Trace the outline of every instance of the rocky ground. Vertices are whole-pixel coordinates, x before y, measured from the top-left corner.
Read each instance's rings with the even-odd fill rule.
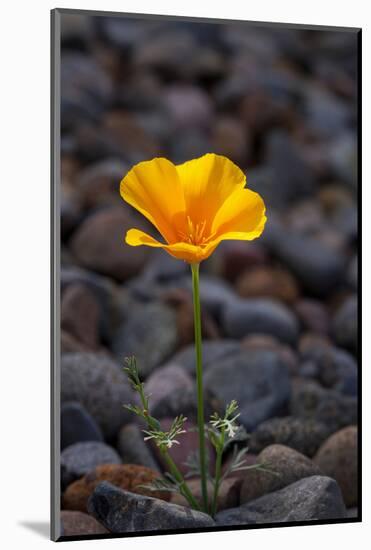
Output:
[[[286,30],[230,25],[192,24],[62,16],[61,352],[61,435],[62,533],[66,535],[93,534],[342,518],[357,516],[357,241],[356,166],[356,36],[352,33]],[[257,242],[225,242],[203,266],[201,274],[206,412],[221,410],[230,399],[238,399],[246,435],[248,463],[269,462],[279,477],[255,470],[242,472],[223,483],[216,519],[188,509],[180,496],[150,493],[140,486],[154,480],[164,467],[157,449],[143,441],[140,424],[122,405],[136,400],[122,370],[124,357],[134,353],[151,399],[152,412],[165,428],[176,414],[186,414],[188,429],[197,422],[190,267],[160,251],[126,246],[122,241],[127,228],[153,229],[119,197],[119,181],[134,162],[161,155],[179,163],[211,151],[226,155],[246,170],[248,185],[259,192],[266,202],[268,221],[264,235]],[[185,459],[197,446],[197,434],[189,430],[171,452],[183,472]],[[200,484],[196,478],[189,483],[197,496]]]

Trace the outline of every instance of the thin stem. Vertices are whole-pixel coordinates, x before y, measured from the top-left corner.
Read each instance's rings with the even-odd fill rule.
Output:
[[[215,473],[214,490],[212,507],[211,512],[212,517],[214,517],[216,513],[217,509],[217,501],[220,484],[221,478],[221,472],[222,458],[224,449],[225,439],[225,429],[224,426],[221,430],[221,436],[220,443],[217,449],[216,464],[215,469]]]
[[[203,394],[202,369],[202,345],[201,322],[200,296],[199,293],[199,264],[191,264],[192,272],[193,301],[194,309],[194,323],[195,337],[196,359],[197,402],[197,414],[199,441],[200,468],[201,478],[201,483],[203,506],[205,512],[208,512],[207,478],[206,459],[205,431]]]
[[[170,471],[174,477],[178,482],[183,495],[186,498],[193,509],[200,510],[200,506],[192,494],[182,475],[168,452],[163,450],[163,455],[168,465]]]

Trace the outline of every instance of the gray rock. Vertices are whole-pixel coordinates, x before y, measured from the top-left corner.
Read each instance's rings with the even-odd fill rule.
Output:
[[[135,355],[141,376],[145,378],[158,366],[166,360],[176,349],[178,336],[177,334],[176,313],[172,308],[159,302],[160,303],[147,303],[137,307],[123,324],[119,326],[113,338],[112,344],[112,348],[116,356],[121,360],[128,356]]]
[[[144,440],[144,435],[139,426],[135,424],[127,424],[120,429],[118,436],[117,445],[117,449],[122,459],[123,463],[142,465],[157,471],[159,467],[148,445]]]
[[[323,243],[318,239],[295,232],[290,232],[285,228],[275,223],[271,223],[266,229],[264,233],[264,241],[273,254],[295,275],[304,288],[314,295],[321,296],[326,296],[338,284],[343,280],[345,272],[345,259],[341,254]]]
[[[357,364],[353,356],[345,350],[327,345],[317,347],[314,343],[313,347],[307,347],[301,355],[304,361],[300,374],[305,375],[305,371],[309,373],[308,368],[310,364],[312,371],[310,376],[316,378],[324,387],[333,389],[347,395],[357,396],[358,386],[358,371]]]
[[[226,305],[222,315],[222,326],[227,336],[234,338],[240,339],[252,333],[270,334],[283,342],[290,344],[294,344],[297,340],[299,329],[298,323],[295,316],[286,306],[272,300],[258,299],[237,300]]]
[[[82,404],[97,422],[102,430],[105,437],[109,439],[115,436],[120,427],[131,419],[130,413],[123,406],[134,401],[134,395],[127,380],[126,376],[118,364],[103,354],[85,353],[69,353],[63,355],[61,362],[61,402],[76,401]]]
[[[334,390],[325,389],[316,382],[302,379],[296,379],[292,386],[290,409],[291,414],[302,418],[313,419],[323,424],[327,427],[329,434],[334,432],[343,427],[357,423],[357,398],[352,396],[346,396]]]
[[[321,470],[308,458],[302,454],[286,446],[274,444],[267,447],[260,453],[256,459],[257,464],[265,465],[266,470],[260,469],[252,469],[244,472],[244,480],[241,487],[240,500],[241,504],[254,500],[265,494],[276,491],[293,483],[301,479],[315,475],[321,475]]]
[[[239,507],[219,512],[215,518],[217,525],[244,525],[260,523],[270,523],[336,519],[346,518],[346,510],[339,486],[334,479],[317,475],[302,479],[278,491],[270,493]]]
[[[203,369],[205,372],[217,362],[220,360],[229,358],[233,354],[237,353],[241,351],[241,345],[237,340],[227,339],[220,339],[222,340],[208,341],[204,341],[202,344],[202,349]],[[182,349],[173,356],[168,364],[172,364],[179,365],[188,372],[194,374],[196,369],[195,360],[195,346],[192,344]]]
[[[276,418],[269,419],[261,423],[252,434],[249,443],[249,448],[251,452],[259,452],[269,445],[276,444],[284,445],[293,449],[307,456],[312,457],[323,442],[328,436],[329,432],[327,427],[323,424],[313,419],[299,418],[291,416]]]
[[[121,464],[121,459],[115,450],[111,447],[101,442],[82,442],[67,446],[61,454],[61,481],[62,489],[65,489],[70,483],[83,476],[92,470],[97,466],[104,464]]]
[[[68,402],[61,405],[61,448],[62,450],[72,444],[84,441],[103,441],[103,435],[98,425],[92,417],[79,402]]]
[[[288,402],[290,395],[290,382],[287,367],[278,353],[272,351],[257,350],[233,354],[230,358],[221,359],[215,362],[212,367],[206,373],[204,379],[204,389],[211,392],[224,406],[234,398],[239,404],[241,414],[239,420],[248,431],[255,429],[258,424],[271,417],[282,413]]]
[[[175,504],[171,504],[161,500],[128,492],[120,489],[107,482],[103,482],[98,485],[89,499],[88,504],[88,512],[113,533],[120,533],[150,531],[182,529],[192,529],[200,527],[211,527],[215,524],[211,517],[206,514]]]
[[[333,322],[333,334],[336,342],[340,346],[354,350],[357,348],[358,330],[358,319],[357,296],[351,296],[345,301],[336,313]]]

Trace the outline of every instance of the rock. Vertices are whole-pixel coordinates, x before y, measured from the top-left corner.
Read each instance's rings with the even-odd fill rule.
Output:
[[[254,500],[268,493],[276,491],[304,478],[316,475],[321,475],[321,470],[308,458],[302,454],[286,446],[275,444],[267,447],[257,456],[257,464],[261,464],[272,472],[258,469],[252,469],[244,472],[244,480],[241,487],[240,500],[241,504]]]
[[[155,491],[142,486],[149,485],[156,479],[160,477],[159,473],[143,466],[131,464],[104,464],[93,469],[83,477],[75,481],[69,485],[63,495],[62,503],[63,509],[76,510],[86,513],[88,499],[98,484],[104,481],[108,482],[118,488],[130,491],[134,493],[146,495],[165,500],[170,500],[170,494],[165,492]]]
[[[217,277],[202,273],[200,277],[200,294],[201,306],[207,310],[216,320],[220,319],[224,309],[231,303],[235,302],[237,297],[231,286]],[[184,284],[191,290],[191,282],[189,276]]]
[[[316,378],[324,387],[333,389],[347,395],[356,396],[358,389],[358,371],[356,362],[351,354],[342,349],[326,345],[319,345],[314,342],[312,346],[307,345],[301,354],[303,363],[300,372],[303,377],[308,372],[310,377]],[[307,370],[310,365],[311,371]]]
[[[264,248],[256,241],[249,242],[247,247],[246,242],[240,241],[225,241],[218,247],[214,254],[218,256],[218,267],[223,278],[233,283],[244,271],[263,265],[267,262],[267,254]]]
[[[320,467],[324,474],[335,479],[340,486],[346,506],[349,507],[356,506],[358,502],[358,435],[356,426],[348,426],[330,436],[322,445],[314,458],[314,462]]]
[[[89,288],[80,284],[74,284],[67,287],[62,296],[61,307],[61,328],[67,332],[88,348],[94,350],[99,347],[99,315],[100,317],[99,305],[94,295]]]
[[[229,116],[221,116],[216,119],[212,134],[212,150],[216,153],[227,157],[238,164],[245,163],[251,152],[251,138],[246,126],[239,119]]]
[[[295,232],[290,232],[286,229],[276,224],[271,223],[266,229],[264,233],[264,241],[273,254],[295,275],[297,279],[304,289],[316,296],[320,297],[325,296],[335,288],[344,279],[345,260],[342,254],[323,244],[318,239]]]
[[[172,308],[160,302],[156,303],[155,302],[142,305],[137,307],[123,324],[119,326],[113,337],[112,344],[113,351],[118,358],[123,360],[125,356],[129,356],[134,355],[137,359],[138,368],[141,376],[145,378],[158,366],[166,360],[176,349],[177,341],[176,313]]]
[[[62,450],[72,444],[84,441],[103,441],[102,433],[96,422],[80,403],[76,402],[67,402],[62,404],[61,409],[61,433],[60,437]]]
[[[218,497],[217,511],[219,511],[239,505],[239,496],[242,480],[239,478],[230,478],[223,480],[219,488]],[[202,495],[200,478],[187,480],[188,486],[193,495],[200,504],[202,503]],[[190,506],[187,500],[183,496],[178,493],[172,493],[171,502],[182,506]],[[213,485],[210,480],[207,485],[208,489],[208,494],[209,502],[212,502],[213,496]]]
[[[217,525],[244,525],[260,523],[273,523],[318,520],[341,519],[346,518],[346,510],[340,489],[335,480],[324,476],[315,475],[300,480],[278,491],[270,493],[236,508],[229,509],[218,513],[215,518]]]
[[[124,463],[141,465],[156,471],[159,467],[151,452],[149,444],[144,441],[144,435],[143,433],[137,424],[127,424],[122,427],[118,434],[117,449]]]
[[[298,324],[296,318],[291,311],[282,304],[273,300],[261,299],[254,299],[235,301],[226,305],[222,315],[222,326],[227,336],[239,339],[244,337],[251,333],[258,333],[271,335],[283,342],[290,344],[294,344],[298,336]]]
[[[233,399],[237,400],[241,413],[239,420],[248,431],[255,429],[257,425],[276,414],[282,413],[288,402],[290,394],[290,384],[287,367],[277,353],[270,351],[257,350],[232,355],[231,357],[215,361],[212,367],[204,375],[204,387],[218,399],[224,406]]]
[[[291,414],[302,418],[313,419],[325,425],[329,429],[329,434],[334,432],[345,426],[357,423],[357,398],[352,396],[346,396],[334,390],[329,390],[324,388],[314,381],[309,381],[302,379],[296,379],[292,386],[292,393],[290,407]]]
[[[249,187],[263,195],[267,203],[278,207],[285,207],[289,203],[295,201],[299,198],[311,195],[315,190],[315,180],[313,171],[311,167],[306,161],[297,144],[290,137],[287,133],[281,130],[277,130],[267,134],[263,163],[272,175],[274,174],[273,180],[265,178],[264,182],[257,184],[255,179],[251,173]]]
[[[332,329],[336,343],[340,346],[353,350],[357,350],[358,330],[358,319],[357,296],[352,296],[347,299],[337,311],[334,317]]]
[[[174,124],[177,131],[195,127],[208,128],[211,122],[213,114],[213,110],[209,95],[204,92],[201,88],[189,85],[173,85],[163,92],[163,97],[170,119]]]
[[[347,508],[347,517],[350,518],[357,518],[358,520],[358,509],[357,507]]]
[[[78,190],[80,200],[85,208],[90,209],[101,208],[104,206],[111,206],[116,205],[124,209],[124,204],[118,192],[118,184],[130,167],[120,160],[115,158],[106,158],[90,164],[79,171],[74,180]],[[130,209],[129,204],[126,208]]]
[[[294,351],[290,346],[280,343],[275,337],[264,334],[251,334],[243,339],[240,346],[245,350],[271,350],[277,353],[288,368],[289,374],[293,376],[298,373],[299,365],[298,357]]]
[[[98,485],[88,501],[88,511],[112,533],[121,533],[151,531],[185,529],[190,529],[213,526],[214,522],[211,517],[203,513],[146,496],[134,494],[120,489],[107,482],[103,482]]]
[[[241,351],[241,345],[237,340],[227,339],[221,339],[214,341],[205,341],[202,343],[203,369],[205,373],[216,361],[229,358],[232,355]],[[195,347],[193,344],[184,348],[174,355],[168,364],[179,365],[189,373],[195,374],[196,370],[195,361]]]
[[[358,258],[359,257],[355,256],[354,257],[351,261],[348,267],[347,276],[347,281],[353,290],[357,290],[358,284]]]
[[[102,442],[94,441],[76,443],[65,448],[61,454],[61,483],[64,490],[70,483],[83,476],[98,466],[104,464],[120,464],[121,460],[119,456],[113,448]]]
[[[180,366],[170,364],[170,365],[162,367],[157,369],[150,375],[146,381],[146,392],[150,397],[150,403],[152,411],[155,409],[158,404],[170,397],[173,392],[178,390],[185,391],[190,390],[195,392],[196,390],[194,382],[189,374]]]
[[[128,215],[124,208],[117,207],[100,210],[86,218],[73,235],[70,241],[71,250],[81,266],[113,278],[119,281],[123,281],[139,273],[148,258],[149,254],[145,247],[132,247],[124,243],[125,232],[133,227],[133,221]]]
[[[195,383],[194,382],[191,388],[179,388],[170,394],[164,399],[159,402],[153,407],[151,407],[151,411],[154,416],[159,419],[168,418],[173,418],[181,414],[185,416],[192,422],[197,423],[197,395]],[[211,414],[220,409],[220,403],[209,391],[204,391],[204,406],[205,418],[209,418]]]
[[[89,351],[86,346],[82,344],[73,336],[67,332],[61,329],[61,354],[67,353],[84,352]]]
[[[327,438],[329,433],[327,427],[323,424],[313,419],[299,418],[291,416],[277,418],[272,418],[262,422],[252,434],[249,443],[249,449],[253,452],[258,452],[270,445],[275,444],[284,445],[301,453],[307,456],[312,457],[323,442]]]
[[[174,445],[168,450],[171,457],[176,464],[179,470],[183,474],[187,474],[189,471],[189,467],[186,463],[188,460],[194,458],[199,449],[199,440],[197,428],[193,423],[188,420],[185,421],[184,427],[185,432],[177,436],[176,439],[179,443],[179,445]],[[208,453],[209,465],[209,470],[211,474],[214,471],[215,465],[215,452],[214,448],[208,440],[206,443],[206,452]],[[168,469],[167,463],[159,449],[154,442],[150,439],[157,460],[162,466],[164,470]],[[172,418],[163,418],[161,421],[161,429],[165,431],[169,430],[173,420]]]
[[[330,321],[328,313],[324,305],[319,300],[309,299],[299,299],[294,305],[294,310],[304,329],[320,334],[327,335],[330,327]]]
[[[134,402],[134,395],[130,387],[126,376],[118,364],[103,354],[83,353],[70,353],[63,356],[61,362],[61,402],[76,401],[82,404],[85,408],[97,422],[102,430],[105,437],[109,439],[115,436],[120,427],[131,419],[131,414],[122,405]]]
[[[62,510],[60,513],[61,536],[67,537],[71,537],[91,535],[107,534],[108,530],[95,519],[87,514],[78,511]]]
[[[293,302],[298,298],[299,290],[295,278],[287,271],[282,268],[257,267],[243,272],[236,282],[237,293],[244,298],[270,298],[289,303]]]

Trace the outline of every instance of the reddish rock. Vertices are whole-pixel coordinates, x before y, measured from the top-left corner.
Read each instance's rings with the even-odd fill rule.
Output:
[[[88,351],[87,347],[80,342],[73,336],[67,332],[62,329],[61,332],[61,353],[80,352],[84,352]]]
[[[70,242],[71,250],[79,264],[86,268],[111,277],[117,280],[122,281],[139,273],[148,258],[148,247],[132,247],[124,243],[124,238],[128,229],[134,227],[134,223],[123,208],[108,208],[89,216],[79,227],[73,235]],[[140,227],[139,223],[135,222],[135,227]]]
[[[165,500],[169,500],[170,496],[169,493],[154,491],[139,486],[150,484],[162,474],[143,466],[131,464],[105,464],[95,468],[95,469],[78,480],[69,485],[63,495],[62,502],[62,508],[70,510],[77,510],[82,512],[86,512],[87,501],[97,485],[103,481],[107,481],[120,488],[135,493],[146,495]]]
[[[237,163],[246,163],[249,156],[251,147],[250,136],[247,131],[247,127],[241,123],[238,119],[226,116],[217,118],[213,131],[212,140],[213,152],[226,156]]]
[[[262,246],[255,242],[229,241],[225,241],[219,248],[217,252],[219,257],[219,270],[221,273],[222,277],[232,282],[246,270],[266,264],[267,259],[266,252]]]
[[[61,535],[68,537],[84,535],[96,535],[109,533],[109,531],[104,527],[93,517],[85,513],[78,511],[62,510],[60,514],[61,528]]]
[[[96,350],[99,346],[99,317],[100,315],[99,306],[94,295],[86,286],[79,284],[68,285],[62,296],[61,309],[61,327],[84,346],[89,349]]]
[[[246,298],[253,297],[269,297],[289,303],[295,302],[299,294],[298,286],[295,279],[288,271],[281,268],[256,267],[253,269],[247,270],[237,279],[236,284],[237,291],[239,295]]]
[[[322,444],[314,458],[315,462],[323,472],[326,475],[335,479],[338,483],[341,489],[346,507],[356,506],[358,501],[358,439],[356,426],[349,426],[338,431],[332,435]]]

